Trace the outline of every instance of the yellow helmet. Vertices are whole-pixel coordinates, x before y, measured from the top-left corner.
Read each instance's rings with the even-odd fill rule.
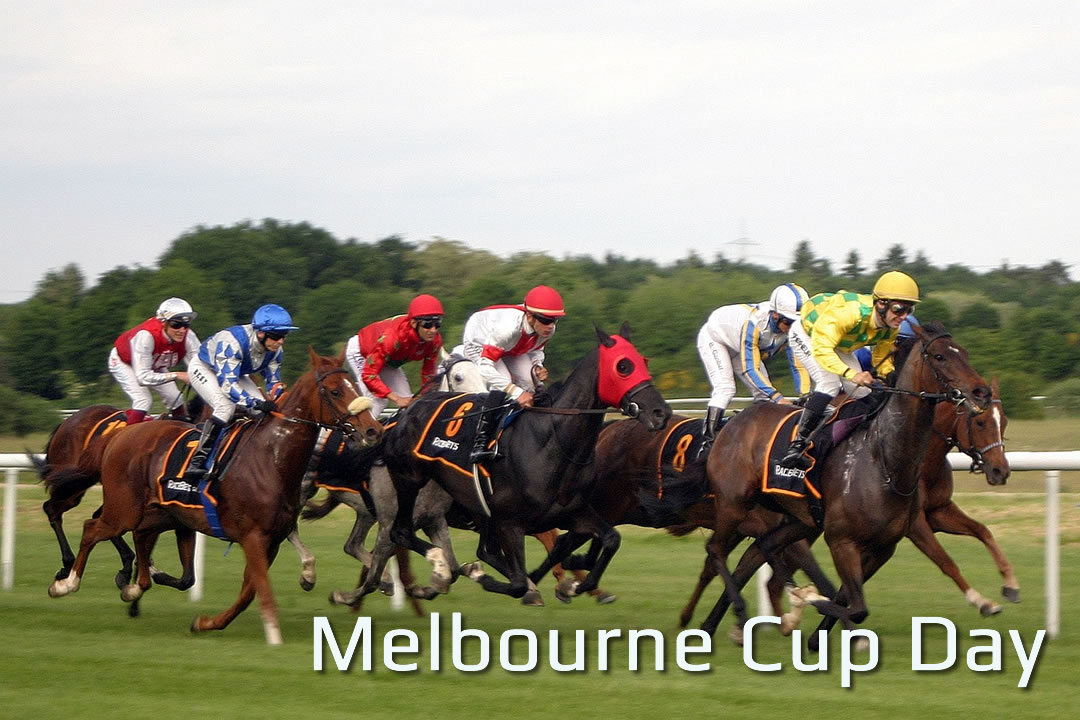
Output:
[[[895,271],[889,271],[880,276],[873,288],[874,299],[896,300],[916,303],[920,301],[918,285],[912,278],[903,272]]]

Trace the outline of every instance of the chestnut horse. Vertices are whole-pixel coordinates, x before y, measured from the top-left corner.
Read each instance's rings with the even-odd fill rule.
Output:
[[[550,390],[551,406],[529,408],[504,429],[498,444],[504,456],[484,464],[491,476],[489,499],[477,492],[480,484],[439,462],[418,457],[413,451],[438,409],[447,401],[447,394],[436,393],[416,399],[385,439],[383,455],[397,491],[399,508],[392,531],[392,540],[426,556],[436,569],[445,564],[441,550],[415,536],[412,519],[416,494],[432,478],[468,513],[480,534],[478,556],[510,580],[503,583],[484,573],[478,562],[467,565],[462,571],[489,591],[520,598],[559,561],[589,539],[599,540],[601,549],[592,571],[570,594],[579,594],[594,589],[620,543],[619,534],[581,497],[593,475],[590,461],[607,407],[614,405],[650,429],[660,430],[672,412],[652,383],[643,359],[629,340],[629,328],[625,323],[619,335],[610,336],[597,328],[598,348],[580,361],[566,381]],[[557,527],[567,528],[540,568],[528,574],[525,567],[524,536]],[[361,595],[374,588],[377,577],[369,576]]]
[[[839,594],[832,600],[816,600],[811,603],[825,616],[821,627],[829,627],[838,619],[860,624],[869,614],[862,585],[891,557],[899,540],[905,536],[920,510],[918,493],[922,466],[932,435],[936,401],[945,400],[956,405],[956,410],[976,417],[992,406],[992,389],[969,365],[966,353],[938,323],[915,328],[915,347],[898,371],[895,388],[879,388],[892,393],[876,416],[839,443],[822,461],[819,482],[824,504],[824,535],[842,584]],[[763,501],[760,476],[767,463],[768,439],[791,408],[759,403],[733,417],[718,437],[706,464],[716,513],[715,532],[708,546],[710,556],[727,589],[701,627],[714,633],[729,600],[737,612],[740,628],[746,619],[745,604],[739,591],[750,575],[735,580],[727,564],[728,546],[751,507]],[[777,552],[796,540],[814,537],[818,532],[804,499],[778,495],[768,498],[788,516],[785,521],[759,538],[751,548],[777,566]]]
[[[320,357],[309,349],[311,367],[282,399],[281,410],[262,417],[255,426],[246,431],[229,463],[220,472],[216,509],[223,537],[241,544],[246,560],[243,584],[236,603],[215,617],[196,617],[190,629],[195,632],[225,628],[258,594],[267,643],[281,644],[276,607],[267,574],[282,541],[294,529],[301,504],[300,485],[321,428],[340,428],[352,444],[376,445],[383,428],[369,413],[370,401],[360,397],[342,364],[343,358]],[[130,602],[150,588],[149,553],[156,536],[166,530],[184,528],[209,534],[213,531],[203,509],[157,503],[157,478],[165,456],[190,426],[183,423],[160,421],[136,425],[116,434],[100,446],[100,452],[85,454],[77,470],[58,472],[53,481],[58,488],[67,482],[86,483],[86,475],[100,477],[105,501],[100,516],[86,521],[79,551],[68,578],[55,580],[48,593],[55,598],[76,591],[90,551],[98,542],[134,530],[137,582],[124,588],[120,597]]]

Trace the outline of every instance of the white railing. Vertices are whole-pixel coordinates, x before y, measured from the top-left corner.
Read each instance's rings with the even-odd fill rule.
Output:
[[[1059,487],[1061,470],[1080,470],[1080,451],[1062,451],[1058,452],[1007,452],[1006,456],[1012,471],[1046,471],[1046,550],[1045,554],[1046,630],[1051,638],[1056,637],[1060,629],[1060,549],[1059,526]],[[5,590],[11,590],[14,582],[15,512],[18,474],[20,470],[33,470],[34,464],[23,454],[0,454],[0,469],[6,470],[6,480],[3,498],[2,531],[0,535],[0,585]],[[201,596],[203,537],[197,534],[196,571],[196,586],[192,587],[191,600],[198,600]],[[947,456],[954,470],[967,469],[970,465],[970,458],[954,451]]]

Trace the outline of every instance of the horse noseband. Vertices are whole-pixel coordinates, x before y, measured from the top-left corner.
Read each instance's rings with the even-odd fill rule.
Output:
[[[621,412],[631,418],[636,418],[640,415],[641,408],[633,399],[634,395],[650,384],[651,380],[646,380],[633,387],[625,393],[620,404]]]

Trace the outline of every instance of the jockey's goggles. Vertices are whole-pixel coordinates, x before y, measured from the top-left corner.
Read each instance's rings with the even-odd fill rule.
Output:
[[[190,328],[192,322],[188,320],[181,320],[177,319],[175,320],[168,320],[167,323],[170,328],[177,329],[186,328]]]
[[[283,340],[289,334],[288,331],[274,331],[266,330],[268,331],[263,331],[266,338],[270,340],[277,341]]]
[[[892,301],[888,303],[887,309],[897,316],[906,316],[911,314],[914,310],[914,306],[912,303]]]
[[[442,316],[421,316],[416,318],[415,318],[421,328],[425,329],[440,328],[442,323]]]
[[[558,318],[551,317],[534,313],[533,314],[533,318],[538,322],[543,325],[551,325],[557,322]]]

